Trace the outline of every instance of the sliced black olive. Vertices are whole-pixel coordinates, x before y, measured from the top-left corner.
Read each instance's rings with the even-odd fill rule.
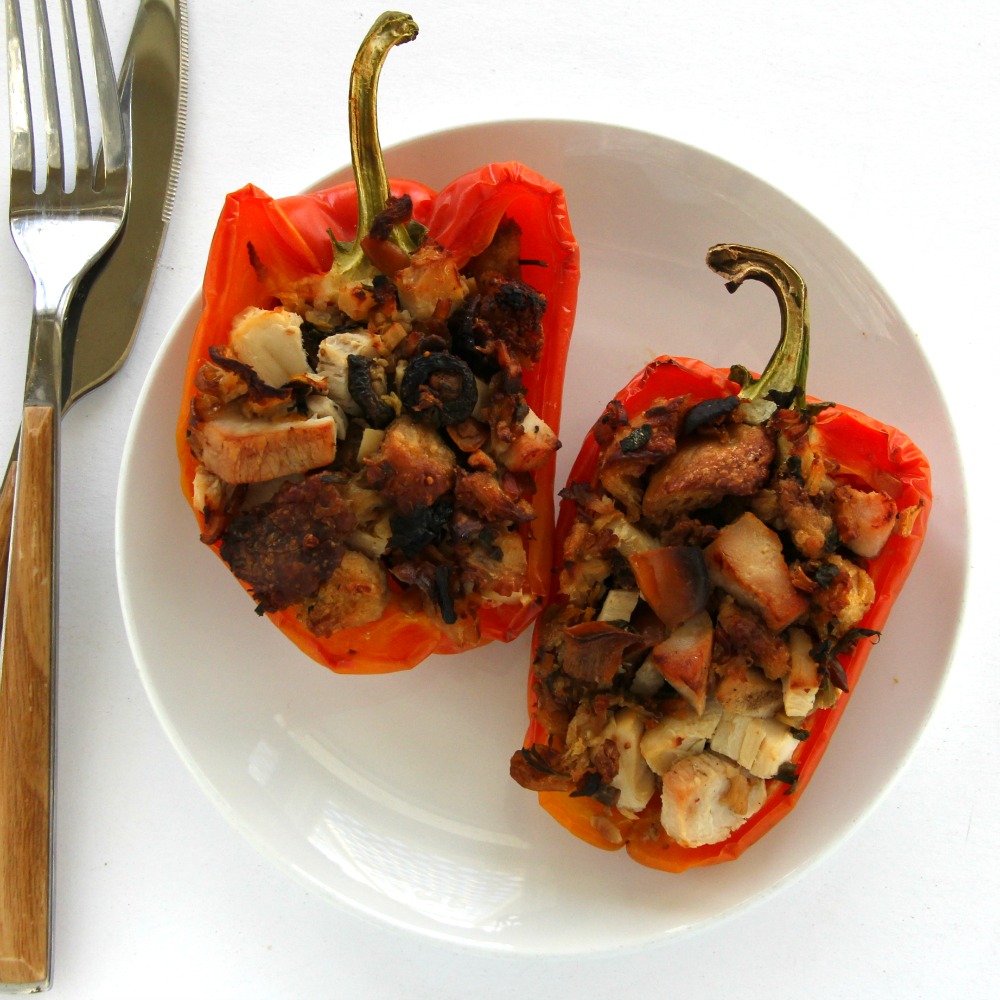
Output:
[[[460,422],[468,418],[474,410],[478,396],[475,377],[468,364],[459,358],[447,353],[435,352],[416,356],[407,365],[400,386],[400,396],[404,405],[417,419],[435,426],[444,426]]]
[[[705,400],[692,407],[685,417],[683,428],[683,433],[687,434],[732,412],[740,404],[739,396],[731,395]]]
[[[381,398],[387,393],[383,369],[375,360],[351,353],[348,357],[348,389],[351,396],[361,409],[370,427],[381,429],[388,425],[395,416],[395,410]]]

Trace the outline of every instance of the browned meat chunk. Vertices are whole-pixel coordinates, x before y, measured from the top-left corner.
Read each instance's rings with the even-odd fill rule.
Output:
[[[643,515],[654,521],[663,521],[689,511],[714,505],[727,496],[750,496],[767,482],[775,452],[774,442],[764,427],[739,424],[717,436],[693,439],[682,444],[673,457],[653,472],[643,498],[642,509]]]
[[[313,595],[340,564],[344,555],[343,538],[356,527],[356,518],[342,497],[332,476],[320,473],[298,483],[286,482],[269,502],[246,510],[233,518],[222,537],[221,555],[236,576],[249,586],[262,611],[276,611]]]
[[[602,430],[612,435],[604,446],[599,461],[599,474],[601,483],[605,490],[622,504],[629,520],[635,521],[640,517],[643,492],[642,477],[651,466],[673,455],[677,447],[677,437],[687,404],[687,397],[678,397],[671,400],[659,400],[634,421],[611,429],[617,408],[611,403],[595,430],[595,436],[601,437]]]
[[[498,479],[489,472],[465,473],[459,469],[455,487],[456,504],[478,514],[489,522],[509,521],[515,523],[520,523],[533,519],[535,515],[531,505],[525,500],[512,497],[504,491]]]
[[[491,332],[521,364],[537,362],[541,356],[543,337],[541,323],[546,307],[546,298],[521,280],[504,278],[496,273],[483,278],[478,287],[481,297],[478,308],[478,318],[489,326]]]
[[[739,605],[728,595],[721,603],[717,618],[717,624],[728,652],[733,655],[743,654],[755,665],[761,668],[769,679],[778,679],[787,674],[790,666],[790,655],[788,647],[784,640],[769,629],[756,613]]]
[[[834,530],[834,522],[830,515],[810,497],[803,486],[793,479],[782,479],[776,484],[775,492],[779,522],[777,526],[788,531],[797,549],[808,558],[818,558],[825,550]]]
[[[390,507],[402,514],[410,515],[419,507],[428,507],[453,487],[456,475],[456,459],[436,430],[404,416],[394,421],[389,427],[375,455],[366,460],[368,485],[379,491]]]

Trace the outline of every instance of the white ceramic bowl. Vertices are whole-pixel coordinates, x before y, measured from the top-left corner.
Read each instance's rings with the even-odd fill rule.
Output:
[[[946,674],[960,613],[966,573],[966,526],[961,474],[945,404],[915,338],[883,290],[850,251],[801,207],[733,165],[667,139],[604,124],[534,121],[481,125],[419,139],[387,152],[388,172],[438,186],[487,161],[518,159],[564,186],[582,255],[580,301],[565,390],[559,482],[601,407],[647,362],[663,352],[697,357],[717,367],[766,363],[778,333],[778,312],[772,292],[754,282],[733,297],[703,263],[707,247],[718,242],[745,242],[778,252],[796,266],[810,287],[813,341],[809,388],[814,395],[852,405],[905,430],[929,456],[937,485],[935,506],[923,552],[814,780],[793,813],[738,861],[677,876],[644,869],[625,856],[591,849],[558,827],[508,775],[508,761],[524,733],[528,638],[453,658],[431,658],[412,672],[372,677],[336,676],[304,657],[268,622],[255,616],[248,598],[220,561],[198,542],[194,520],[179,490],[173,431],[197,299],[184,311],[149,373],[128,440],[118,499],[118,571],[124,616],[138,668],[162,725],[201,786],[238,830],[311,889],[360,913],[418,933],[488,950],[560,954],[635,947],[705,925],[778,890],[835,846],[870,811],[902,768],[927,719]],[[344,169],[318,187],[347,178]]]

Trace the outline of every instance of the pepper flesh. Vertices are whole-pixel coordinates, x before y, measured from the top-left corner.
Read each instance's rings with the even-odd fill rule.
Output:
[[[365,250],[365,239],[388,194],[411,199],[413,221],[453,256],[459,269],[488,248],[503,220],[513,220],[521,229],[521,257],[544,264],[532,269],[531,286],[547,300],[541,324],[545,347],[538,362],[523,372],[526,403],[558,434],[562,383],[574,317],[580,261],[562,189],[519,162],[492,163],[459,177],[437,193],[416,181],[386,179],[377,134],[373,100],[380,62],[388,48],[415,35],[415,25],[404,15],[388,14],[379,19],[359,53],[351,88],[352,159],[356,180],[311,194],[275,199],[251,184],[228,196],[216,228],[205,273],[202,310],[189,355],[176,434],[183,492],[204,531],[205,517],[195,504],[193,482],[197,464],[188,444],[189,419],[196,378],[212,347],[227,344],[233,318],[249,307],[270,308],[281,291],[323,276],[369,277],[376,271]],[[485,601],[478,608],[476,635],[461,634],[429,618],[414,595],[392,587],[385,613],[372,624],[346,627],[324,638],[309,632],[291,607],[266,614],[303,652],[337,672],[384,672],[410,668],[432,653],[456,653],[495,639],[510,641],[523,631],[538,614],[549,588],[552,536],[554,462],[535,471],[534,520],[520,529],[528,561],[522,602]],[[409,230],[398,224],[381,240],[408,254],[414,247]]]
[[[762,280],[775,290],[782,305],[782,338],[770,363],[758,380],[743,368],[716,369],[689,358],[661,357],[646,367],[615,398],[630,421],[662,400],[686,396],[691,404],[727,397],[738,397],[746,423],[766,421],[775,410],[787,407],[808,414],[817,452],[837,467],[837,478],[891,495],[899,510],[909,509],[914,517],[906,530],[893,533],[875,558],[864,562],[875,588],[875,599],[857,626],[866,634],[880,632],[922,546],[931,504],[930,470],[923,454],[902,432],[847,406],[822,404],[804,394],[808,352],[808,313],[804,286],[795,271],[778,258],[754,248],[726,245],[710,250],[708,264],[729,279],[731,292],[746,278]],[[838,656],[843,691],[831,707],[814,712],[808,720],[808,736],[793,756],[795,772],[793,784],[769,779],[765,804],[729,835],[715,843],[687,848],[664,834],[655,807],[636,814],[603,803],[583,790],[538,790],[540,805],[570,832],[598,848],[614,850],[624,847],[633,859],[651,868],[674,872],[735,859],[791,811],[811,779],[853,692],[873,643],[864,640]],[[561,552],[578,516],[573,484],[598,488],[602,446],[589,434],[570,473],[556,528],[556,552]],[[529,683],[529,725],[522,753],[544,767],[551,762],[538,749],[559,744],[550,727],[557,722],[540,700],[539,675],[533,667]],[[539,620],[533,637],[536,658],[541,652],[544,624]],[[522,765],[517,752],[512,760],[512,774]],[[554,593],[549,609],[567,599]]]

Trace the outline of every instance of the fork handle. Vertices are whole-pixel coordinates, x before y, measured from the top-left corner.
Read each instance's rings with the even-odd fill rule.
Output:
[[[0,920],[0,985],[17,984],[45,988],[50,983],[54,774],[56,559],[58,412],[50,404],[24,406],[13,501],[13,516],[0,670]]]

